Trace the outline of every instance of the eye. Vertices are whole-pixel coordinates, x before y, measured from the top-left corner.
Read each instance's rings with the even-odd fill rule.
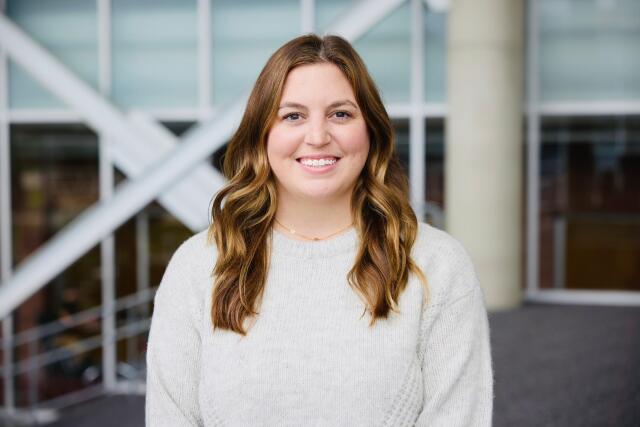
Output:
[[[301,117],[300,113],[294,112],[292,113],[286,114],[283,118],[283,120],[288,121],[296,121],[300,119]]]
[[[351,117],[353,115],[347,111],[337,111],[333,114],[339,119],[346,119]]]

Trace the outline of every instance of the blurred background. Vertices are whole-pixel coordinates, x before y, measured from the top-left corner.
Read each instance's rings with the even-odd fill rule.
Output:
[[[114,403],[132,425],[143,425],[145,348],[154,292],[172,253],[185,238],[207,227],[209,202],[222,183],[220,160],[251,86],[269,55],[286,41],[304,32],[337,33],[352,41],[378,85],[396,130],[398,152],[410,178],[412,204],[420,218],[457,236],[469,250],[480,275],[490,313],[496,382],[496,425],[640,425],[640,83],[640,0],[0,0],[0,317],[2,321],[0,424],[84,425],[101,410],[113,414]],[[585,362],[585,372],[568,369]],[[108,416],[98,425],[115,425]],[[594,386],[595,370],[602,379]]]

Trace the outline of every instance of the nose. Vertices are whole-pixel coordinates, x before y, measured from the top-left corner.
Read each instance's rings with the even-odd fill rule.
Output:
[[[304,142],[311,145],[323,145],[329,143],[331,139],[331,136],[326,124],[323,120],[310,120],[308,130],[305,136]]]

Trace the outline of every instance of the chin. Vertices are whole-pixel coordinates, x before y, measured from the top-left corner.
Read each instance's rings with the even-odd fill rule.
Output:
[[[327,201],[335,199],[338,195],[334,193],[323,193],[309,192],[305,192],[307,193],[302,193],[301,192],[300,197],[311,200],[312,201]]]
[[[328,191],[324,191],[320,190],[316,191],[312,190],[305,190],[297,192],[300,198],[309,199],[315,201],[328,201],[333,200],[339,197],[341,193],[332,190]]]

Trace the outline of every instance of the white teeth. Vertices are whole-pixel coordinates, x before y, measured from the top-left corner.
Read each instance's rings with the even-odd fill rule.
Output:
[[[317,167],[321,167],[327,165],[336,163],[336,159],[303,159],[299,162],[307,166]]]

